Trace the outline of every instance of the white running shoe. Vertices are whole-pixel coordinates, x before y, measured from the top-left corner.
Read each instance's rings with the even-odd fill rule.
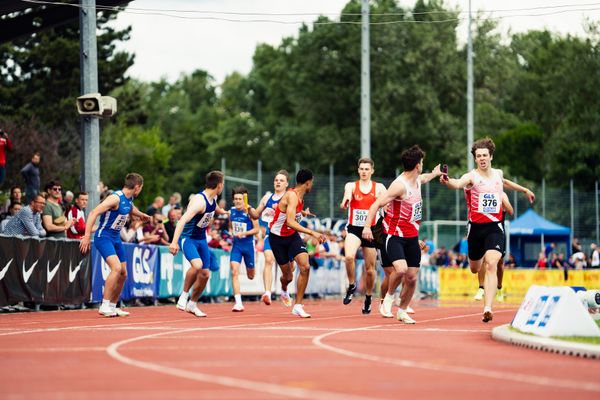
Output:
[[[206,317],[207,315],[207,314],[201,311],[197,306],[191,307],[190,308],[189,303],[186,307],[185,311],[189,312],[189,313],[193,314],[197,317]]]
[[[295,304],[292,310],[292,314],[298,316],[302,318],[309,318],[312,316],[311,315],[305,312],[302,304]]]
[[[394,300],[394,298],[390,296],[386,295],[383,300],[382,307],[383,309],[383,313],[381,314],[387,315],[392,313],[392,307]]]
[[[233,306],[232,311],[235,312],[242,312],[244,311],[244,307],[243,304],[237,303]]]
[[[415,324],[416,322],[415,320],[410,317],[406,311],[398,311],[396,316],[397,320],[402,322],[406,324]]]
[[[101,306],[98,311],[99,314],[105,317],[113,317],[117,316],[117,314],[116,310],[108,306],[107,307]]]
[[[119,308],[115,308],[116,315],[119,317],[126,317],[130,315],[131,314],[127,311],[123,310]]]
[[[415,314],[415,310],[413,309],[409,306],[407,306],[406,312],[409,314]]]
[[[289,294],[290,293],[284,292],[282,291],[280,296],[282,303],[283,301],[284,306],[289,307],[292,305],[292,300]]]
[[[478,289],[474,297],[474,300],[479,301],[483,300],[485,292],[483,288],[478,288]]]
[[[383,316],[381,317],[388,318],[393,318],[393,314],[391,312],[386,314],[383,309],[383,301],[381,301],[379,307],[379,313]]]
[[[178,307],[176,308],[182,311],[186,311],[186,307],[188,299],[187,296],[185,298],[183,294],[179,297],[176,307]]]
[[[271,305],[271,296],[269,294],[265,293],[261,296],[261,301],[266,305]]]

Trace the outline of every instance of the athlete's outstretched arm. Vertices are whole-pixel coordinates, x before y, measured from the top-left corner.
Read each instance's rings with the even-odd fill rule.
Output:
[[[296,220],[296,210],[298,203],[298,199],[297,195],[293,192],[287,192],[284,196],[281,201],[283,202],[284,198],[286,198],[286,225],[291,228],[299,232],[305,233],[314,237],[320,242],[318,243],[324,243],[325,239],[324,235],[318,232],[306,228],[299,224]]]
[[[462,177],[458,179],[450,178],[447,180],[440,179],[440,182],[444,185],[451,189],[461,189],[467,186],[472,184],[472,174],[468,172],[469,173],[465,173]]]
[[[353,182],[349,182],[345,184],[344,191],[344,195],[341,203],[340,204],[340,208],[345,209],[348,207],[350,202],[352,198]]]
[[[406,190],[405,186],[402,182],[398,181],[394,181],[387,190],[382,196],[377,198],[375,202],[370,206],[365,222],[363,229],[362,237],[367,240],[373,240],[373,234],[372,236],[371,226],[376,214],[378,209],[385,206],[397,197],[401,197],[405,194]]]
[[[505,178],[503,178],[503,185],[505,189],[509,189],[521,192],[525,194],[525,195],[528,199],[530,203],[533,203],[535,199],[535,194],[530,190],[520,185]]]
[[[179,250],[179,246],[178,242],[182,232],[186,223],[190,221],[195,215],[204,211],[206,206],[205,202],[203,197],[199,195],[194,195],[190,201],[187,208],[186,212],[182,216],[178,222],[175,229],[171,243],[169,247],[170,254],[176,255]]]
[[[257,208],[255,209],[251,207],[248,208],[248,212],[249,216],[253,219],[258,219],[264,210],[266,206],[266,202],[268,201],[268,197],[270,196],[270,193],[266,193],[263,197],[260,201],[260,202]]]
[[[93,229],[95,223],[98,216],[109,210],[113,210],[118,209],[120,200],[118,195],[112,194],[105,198],[103,202],[102,202],[89,213],[88,219],[86,223],[86,227],[84,235],[80,241],[80,249],[81,253],[85,254],[89,250],[91,239],[91,233]]]
[[[425,184],[429,182],[437,177],[442,175],[440,163],[439,165],[438,163],[432,172],[428,173],[421,174],[419,177],[422,184]]]
[[[130,214],[134,216],[140,217],[141,220],[145,222],[146,222],[150,221],[151,217],[145,213],[141,212],[134,204],[130,213]]]

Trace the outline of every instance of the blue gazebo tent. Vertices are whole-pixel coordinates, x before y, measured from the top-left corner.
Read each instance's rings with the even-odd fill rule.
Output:
[[[570,241],[571,230],[567,227],[557,224],[546,219],[536,213],[533,209],[529,209],[521,216],[510,222],[509,228],[510,240],[510,249],[515,258],[517,265],[525,267],[534,267],[538,258],[539,251],[543,251],[545,244],[554,242],[558,245],[564,244],[565,259],[569,257],[571,252]]]

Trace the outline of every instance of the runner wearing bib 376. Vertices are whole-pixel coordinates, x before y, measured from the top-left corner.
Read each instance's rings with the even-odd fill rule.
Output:
[[[431,173],[422,174],[425,153],[416,145],[404,151],[401,156],[404,172],[394,180],[385,193],[373,203],[369,210],[362,235],[363,239],[372,240],[373,236],[370,228],[378,209],[391,203],[390,207],[386,208],[386,214],[383,225],[387,233],[384,251],[393,266],[394,270],[390,276],[388,290],[382,305],[382,313],[386,318],[390,315],[396,289],[401,281],[406,287],[402,289],[400,307],[397,313],[397,319],[407,324],[416,323],[407,313],[407,308],[414,293],[421,257],[421,249],[425,245],[417,239],[422,213],[421,185],[425,184],[441,174],[439,163]]]
[[[370,180],[374,172],[374,161],[365,157],[358,160],[358,172],[360,179],[354,182],[348,182],[345,186],[343,199],[340,205],[342,209],[348,208],[348,222],[346,226],[347,232],[344,244],[346,268],[349,284],[343,303],[347,305],[351,302],[356,289],[355,272],[355,259],[358,248],[362,246],[364,257],[366,275],[365,284],[365,300],[362,311],[363,314],[369,314],[371,310],[371,299],[376,277],[375,265],[377,253],[375,243],[362,238],[362,234],[369,208],[381,194],[385,193],[385,186]],[[373,225],[377,222],[373,219]]]
[[[486,272],[484,283],[484,303],[483,322],[489,322],[493,319],[492,306],[498,285],[497,266],[500,259],[505,250],[505,235],[502,223],[503,216],[502,201],[504,188],[520,191],[524,193],[530,202],[534,201],[535,195],[528,189],[504,178],[502,170],[491,168],[495,146],[494,142],[488,138],[477,140],[473,145],[471,151],[477,165],[476,169],[465,174],[459,179],[440,179],[441,183],[452,189],[469,189],[469,196],[467,197],[469,214],[468,235],[469,261],[471,272],[477,274],[482,267]]]

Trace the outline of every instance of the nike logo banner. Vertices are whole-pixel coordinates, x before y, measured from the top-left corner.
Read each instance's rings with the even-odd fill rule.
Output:
[[[0,307],[22,301],[28,301],[40,304],[80,304],[89,300],[91,296],[91,265],[89,261],[89,255],[82,255],[79,250],[79,242],[75,241],[11,237],[0,235]]]

